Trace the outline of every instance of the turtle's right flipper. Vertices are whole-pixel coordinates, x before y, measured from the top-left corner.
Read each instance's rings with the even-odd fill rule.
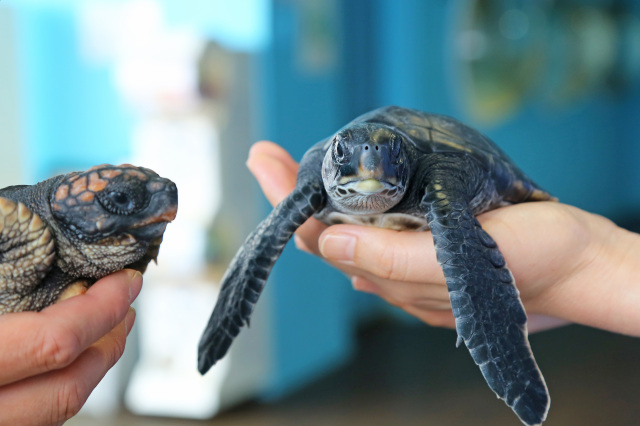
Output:
[[[0,196],[0,314],[25,310],[29,309],[27,296],[35,292],[35,286],[39,284],[51,268],[55,258],[55,245],[51,234],[48,228],[41,219],[23,204]]]
[[[225,355],[233,340],[238,334],[242,326],[249,323],[250,316],[263,288],[271,269],[287,243],[299,226],[316,212],[323,208],[326,202],[326,196],[320,181],[297,186],[291,194],[277,206],[271,213],[248,237],[232,261],[223,278],[222,285],[214,310],[199,343],[198,360],[198,370],[204,375],[211,366]]]
[[[442,268],[445,276],[458,334],[458,344],[464,341],[474,361],[480,368],[490,388],[511,407],[521,420],[528,425],[540,425],[545,419],[549,408],[550,400],[546,384],[532,354],[527,337],[526,316],[512,274],[507,268],[503,257],[494,241],[482,228],[470,210],[460,187],[451,189],[451,180],[444,177],[439,181],[435,181],[430,184],[422,201],[433,236],[438,261]]]

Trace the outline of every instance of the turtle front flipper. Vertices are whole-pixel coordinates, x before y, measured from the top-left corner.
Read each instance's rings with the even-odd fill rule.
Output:
[[[55,244],[48,228],[40,218],[23,204],[0,196],[0,314],[23,311],[32,309],[31,300],[36,288],[52,267],[55,256]]]
[[[213,312],[200,340],[198,355],[198,370],[204,375],[214,364],[226,354],[233,340],[238,334],[242,326],[249,323],[250,316],[264,286],[271,269],[295,231],[311,216],[326,205],[326,196],[321,182],[313,182],[301,184],[270,213],[248,237],[232,261],[223,278],[220,292]]]
[[[445,276],[458,335],[458,345],[464,341],[474,361],[480,368],[490,388],[513,409],[524,424],[537,426],[545,420],[550,404],[550,400],[545,382],[532,354],[527,337],[526,315],[512,276],[495,242],[480,226],[469,206],[469,198],[462,178],[457,180],[448,173],[434,177],[428,184],[421,205],[427,214],[427,220],[432,231],[438,261],[442,268]]]

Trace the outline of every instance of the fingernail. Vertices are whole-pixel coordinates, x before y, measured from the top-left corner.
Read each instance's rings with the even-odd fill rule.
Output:
[[[253,159],[255,158],[256,154],[254,149],[255,147],[255,145],[251,147],[248,153],[247,159],[245,163],[245,164],[250,170],[252,169]]]
[[[324,257],[331,260],[343,262],[352,262],[354,258],[356,240],[356,236],[345,234],[327,234],[329,235],[322,236],[319,245],[320,251]]]
[[[358,276],[353,276],[351,279],[352,287],[356,290],[362,292],[373,294],[377,294],[375,286],[368,280],[362,277]]]
[[[141,290],[142,284],[142,272],[135,270],[128,270],[129,286],[129,303],[132,303],[136,299],[139,294]]]
[[[129,310],[126,315],[124,321],[125,325],[126,335],[128,336],[134,324],[136,316],[136,312],[134,308],[130,306]]]

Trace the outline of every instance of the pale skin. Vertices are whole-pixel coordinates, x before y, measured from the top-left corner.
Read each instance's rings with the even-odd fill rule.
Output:
[[[605,218],[562,203],[548,202],[533,202],[505,207],[482,214],[478,218],[483,227],[497,242],[513,274],[529,319],[529,331],[534,332],[568,323],[576,323],[634,336],[640,335],[640,235],[624,230]],[[430,232],[403,232],[353,225],[336,225],[329,227],[312,218],[296,231],[295,241],[298,248],[321,257],[350,277],[354,289],[376,295],[430,325],[453,328],[454,322],[443,273],[437,263]],[[258,181],[271,204],[276,205],[294,188],[298,166],[285,150],[271,142],[262,141],[251,148],[247,165]]]
[[[40,312],[24,312],[7,314],[0,317],[0,340],[3,348],[0,352],[0,425],[36,424],[41,425],[61,425],[79,411],[92,391],[108,371],[122,355],[127,337],[135,321],[135,312],[130,306],[139,293],[142,285],[142,276],[138,271],[124,270],[105,277],[94,284],[86,293],[72,297],[50,306]]]

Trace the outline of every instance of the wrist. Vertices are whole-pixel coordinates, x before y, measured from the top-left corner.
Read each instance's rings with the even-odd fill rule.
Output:
[[[640,235],[615,226],[606,242],[601,268],[603,272],[603,282],[600,284],[610,292],[608,320],[612,326],[613,331],[640,337]]]
[[[579,271],[572,283],[574,288],[577,317],[577,322],[619,333],[640,336],[640,261],[640,236],[617,226],[609,220],[597,215],[590,215],[588,231],[591,237],[578,265]]]

